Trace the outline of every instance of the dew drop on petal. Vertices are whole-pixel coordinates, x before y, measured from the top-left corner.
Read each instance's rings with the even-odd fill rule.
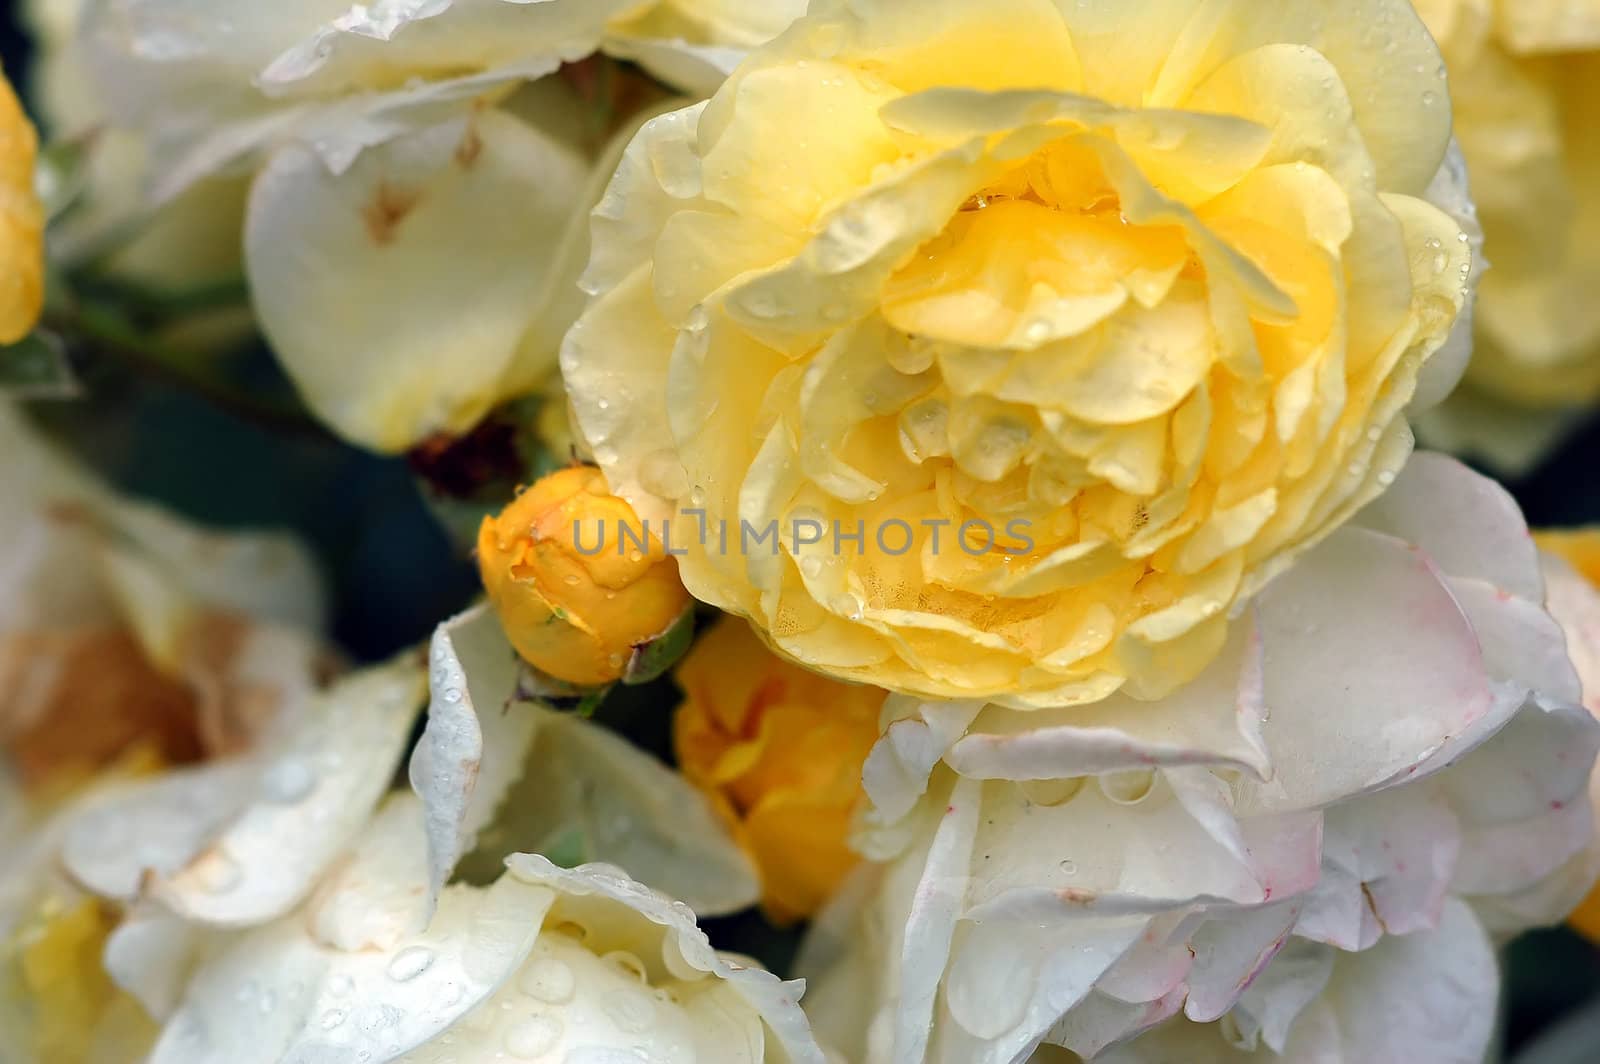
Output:
[[[575,975],[568,964],[554,957],[540,957],[528,964],[519,981],[519,987],[526,994],[540,1001],[550,1004],[564,1004],[573,998],[576,986]]]
[[[431,966],[435,958],[433,951],[425,947],[413,946],[400,951],[391,961],[386,970],[390,978],[399,982],[406,982],[419,976]]]
[[[281,804],[293,804],[306,797],[314,788],[317,782],[315,771],[305,758],[293,754],[280,759],[267,770],[262,779],[262,789],[267,800]]]

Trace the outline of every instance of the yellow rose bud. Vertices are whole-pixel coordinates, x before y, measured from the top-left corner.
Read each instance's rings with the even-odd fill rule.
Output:
[[[674,720],[675,751],[683,774],[708,795],[757,865],[763,883],[763,907],[772,919],[781,923],[812,915],[830,896],[857,859],[846,843],[851,811],[861,791],[861,766],[877,735],[877,719],[884,696],[882,689],[844,684],[787,663],[769,651],[742,620],[728,618],[700,638],[676,671],[686,697]]]
[[[991,699],[1021,708],[1165,695],[1198,674],[1223,644],[1235,607],[1392,482],[1411,449],[1407,404],[1450,387],[1459,345],[1445,349],[1468,298],[1473,270],[1456,166],[1445,166],[1451,123],[1438,50],[1406,0],[1159,3],[1154,0],[867,0],[816,5],[777,40],[753,52],[707,104],[654,118],[639,132],[595,215],[587,310],[563,346],[563,367],[579,426],[612,487],[647,517],[709,527],[679,564],[695,597],[751,620],[773,647],[817,671],[922,697]]]
[[[1600,0],[1418,0],[1417,9],[1437,38],[1448,66],[1456,134],[1468,164],[1485,236],[1484,254],[1493,267],[1484,277],[1477,303],[1475,348],[1467,378],[1485,392],[1529,406],[1555,406],[1600,400],[1600,304],[1591,296],[1600,281],[1600,122],[1595,119],[1593,86],[1600,71]]]
[[[483,583],[513,646],[527,662],[552,677],[582,686],[598,686],[624,677],[636,649],[664,635],[683,614],[691,600],[680,582],[675,561],[648,531],[627,502],[609,493],[604,477],[591,467],[574,467],[546,476],[520,495],[496,517],[484,519],[479,531],[478,560]]]
[[[0,73],[0,343],[12,343],[27,335],[37,320],[43,303],[43,213],[33,185],[37,138],[9,82]]]

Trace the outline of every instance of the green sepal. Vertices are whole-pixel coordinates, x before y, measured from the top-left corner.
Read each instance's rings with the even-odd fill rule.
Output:
[[[693,640],[694,628],[694,610],[692,605],[682,612],[663,633],[634,647],[622,678],[624,685],[639,685],[651,682],[664,674],[687,652]]]

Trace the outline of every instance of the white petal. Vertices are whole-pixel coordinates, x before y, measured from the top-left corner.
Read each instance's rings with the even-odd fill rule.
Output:
[[[538,717],[512,704],[517,685],[518,663],[492,609],[483,604],[438,626],[431,643],[431,694],[426,728],[412,755],[408,777],[425,808],[432,893],[436,895],[521,774],[532,743]]]
[[[1429,452],[1415,453],[1390,489],[1357,516],[1357,524],[1390,534],[1425,551],[1439,569],[1450,576],[1476,578],[1526,600],[1540,603],[1544,598],[1536,551],[1518,506],[1505,489],[1449,457]]]
[[[407,660],[355,674],[339,682],[317,700],[307,721],[284,721],[283,737],[264,751],[256,795],[183,871],[156,877],[150,894],[178,913],[195,921],[231,926],[252,925],[284,914],[307,895],[319,875],[358,835],[388,785],[408,738],[420,703],[422,682],[420,665]]]
[[[320,944],[342,951],[394,951],[401,940],[426,928],[437,904],[428,894],[427,845],[420,802],[414,795],[393,791],[363,832],[359,844],[317,888],[305,920],[310,934]]]
[[[420,703],[422,668],[404,660],[349,676],[318,697],[303,716],[295,713],[277,721],[274,733],[252,756],[174,771],[107,791],[74,818],[63,845],[63,861],[73,876],[96,893],[127,900],[145,891],[189,920],[225,926],[244,926],[275,918],[296,905],[362,828],[390,781]]]
[[[514,854],[507,861],[510,877],[553,888],[565,898],[592,899],[594,903],[631,910],[635,924],[654,925],[654,933],[618,931],[625,936],[658,941],[657,952],[668,969],[684,979],[700,972],[726,981],[747,1006],[759,1014],[772,1034],[768,1044],[778,1051],[772,1059],[800,1064],[823,1064],[823,1057],[798,1002],[805,985],[796,981],[784,982],[766,971],[744,966],[714,951],[688,907],[653,891],[609,865],[587,865],[565,870],[536,855]]]
[[[1366,529],[1348,527],[1336,533],[1268,588],[1256,605],[1265,648],[1266,704],[1272,718],[1263,730],[1276,772],[1270,785],[1241,781],[1240,808],[1309,808],[1372,789],[1413,772],[1431,753],[1485,721],[1494,703],[1479,644],[1465,616],[1427,559],[1396,540]]]
[[[1286,944],[1299,914],[1299,904],[1289,902],[1261,907],[1229,921],[1215,921],[1206,925],[1191,941],[1195,951],[1195,964],[1189,976],[1189,992],[1183,1011],[1190,1019],[1200,1022],[1212,1022],[1229,1011]]]
[[[297,920],[280,921],[247,934],[198,969],[183,1003],[164,1029],[149,1064],[318,1064],[338,1060],[389,1060],[436,1037],[489,996],[526,959],[555,893],[507,875],[490,888],[451,887],[441,897],[437,914],[426,932],[401,939],[392,950],[336,951],[314,943]]]
[[[1438,930],[1413,935],[1390,936],[1372,950],[1340,962],[1329,988],[1339,1019],[1340,1048],[1346,1061],[1409,1060],[1441,1064],[1479,1064],[1484,1058],[1496,1011],[1498,972],[1491,946],[1466,906],[1455,901],[1447,904]],[[1292,1038],[1285,1058],[1298,1060],[1296,1041]]]
[[[467,430],[497,401],[532,388],[553,364],[554,352],[525,349],[523,339],[566,278],[552,276],[551,246],[559,245],[572,214],[582,210],[588,170],[570,149],[503,111],[488,110],[462,115],[370,148],[335,177],[310,148],[291,144],[276,152],[256,181],[246,224],[246,257],[256,309],[282,363],[313,408],[344,436],[378,450],[401,450],[434,432]]]
[[[1472,251],[1472,271],[1468,285],[1475,291],[1485,272],[1484,236],[1470,192],[1467,167],[1458,142],[1452,138],[1439,171],[1428,188],[1424,198],[1450,216],[1468,236]],[[1410,408],[1415,411],[1425,411],[1441,402],[1455,389],[1467,367],[1472,352],[1474,303],[1469,299],[1455,321],[1445,344],[1429,358],[1420,372]]]
[[[135,997],[148,1015],[157,1021],[166,1019],[178,1004],[203,937],[203,930],[155,904],[143,903],[131,909],[106,940],[103,961],[105,969],[117,986]]]
[[[1201,676],[1158,703],[1139,703],[1119,694],[1092,705],[1022,712],[990,707],[949,751],[945,760],[965,776],[994,779],[1058,779],[1157,765],[1229,765],[1265,778],[1271,769],[1261,742],[1261,642],[1248,623],[1237,624],[1229,646]]]
[[[868,820],[878,825],[890,825],[907,815],[926,790],[934,767],[984,708],[980,701],[930,703],[903,696],[891,695],[884,704],[882,735],[869,754],[863,769],[863,787],[873,807]]]
[[[259,765],[237,759],[168,773],[150,779],[112,787],[97,793],[70,817],[62,843],[61,860],[69,874],[86,888],[105,897],[128,900],[137,897],[147,873],[174,874],[186,868],[210,839],[220,832],[251,797],[259,775]],[[236,877],[225,876],[219,882],[237,881]]]
[[[393,79],[393,70],[490,69],[541,56],[552,62],[579,60],[596,49],[607,21],[634,0],[584,0],[578,3],[543,0],[403,0],[396,2],[354,5],[275,58],[259,76],[263,90],[273,95],[336,92],[378,87]]]

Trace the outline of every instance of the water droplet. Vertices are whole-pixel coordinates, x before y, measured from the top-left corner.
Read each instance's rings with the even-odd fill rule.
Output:
[[[563,579],[563,583],[569,586],[577,586],[580,582],[580,578],[575,574],[567,574]]]
[[[767,292],[757,292],[749,295],[743,301],[744,307],[748,313],[754,317],[762,319],[770,319],[775,317],[779,311],[775,298]]]
[[[1392,486],[1397,476],[1392,471],[1384,470],[1378,474],[1377,480],[1380,485],[1384,487]]]
[[[1425,108],[1430,108],[1434,106],[1438,103],[1438,94],[1430,90],[1424,92],[1421,97],[1422,103]]]
[[[815,555],[808,554],[801,559],[799,564],[802,574],[809,578],[815,578],[820,575],[824,567],[822,559]]]
[[[280,759],[267,770],[262,779],[263,792],[268,801],[283,804],[295,803],[306,797],[315,787],[317,781],[315,771],[305,758],[291,755]]]
[[[505,1041],[505,1049],[511,1056],[521,1059],[533,1059],[544,1055],[556,1046],[563,1033],[563,1026],[557,1018],[546,1016],[536,1016],[520,1022],[508,1031]]]
[[[348,1016],[348,1010],[341,1008],[332,1008],[323,1013],[319,1020],[319,1026],[324,1030],[332,1030],[343,1024]]]
[[[1378,426],[1373,426],[1367,430],[1366,436],[1369,441],[1376,443],[1382,438],[1382,431]]]
[[[1154,771],[1147,769],[1130,769],[1103,774],[1098,779],[1099,787],[1106,798],[1117,805],[1137,805],[1149,797],[1154,787],[1155,780]]]
[[[1077,871],[1076,863],[1070,859],[1062,859],[1058,865],[1061,872],[1067,875],[1075,875]]]
[[[602,960],[627,973],[637,980],[642,983],[647,981],[647,969],[639,957],[632,953],[624,950],[616,950],[603,955]]]
[[[541,957],[530,961],[517,984],[523,992],[536,999],[551,1004],[564,1004],[573,998],[577,981],[571,967],[564,962],[553,957]]]
[[[1042,344],[1050,338],[1052,330],[1051,322],[1042,318],[1037,318],[1028,323],[1024,331],[1024,340],[1031,344]]]
[[[1036,805],[1051,807],[1065,804],[1078,794],[1083,787],[1083,777],[1072,777],[1064,779],[1023,781],[1019,786],[1026,799]]]
[[[834,613],[851,620],[860,620],[863,615],[863,605],[860,599],[853,594],[846,592],[833,597],[829,603],[829,607]]]
[[[413,946],[400,951],[390,962],[386,970],[390,978],[399,982],[405,982],[415,978],[423,973],[433,964],[435,957],[433,951],[425,947]]]
[[[463,693],[460,688],[451,686],[445,689],[442,693],[442,697],[445,702],[451,704],[456,704],[461,702],[463,698]]]

